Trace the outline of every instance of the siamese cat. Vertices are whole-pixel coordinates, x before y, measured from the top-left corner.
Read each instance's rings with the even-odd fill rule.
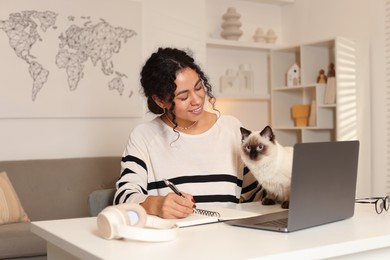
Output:
[[[281,203],[281,208],[289,208],[289,201],[291,178],[292,167],[293,147],[284,147],[278,143],[270,126],[266,126],[262,131],[251,131],[241,127],[242,140],[240,154],[243,161],[265,190],[265,195],[262,200],[262,205],[272,205],[276,203]]]

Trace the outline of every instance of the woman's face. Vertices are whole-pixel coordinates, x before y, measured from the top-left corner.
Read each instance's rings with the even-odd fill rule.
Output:
[[[177,74],[175,82],[177,87],[175,93],[174,101],[175,105],[174,112],[176,115],[176,121],[180,126],[184,126],[188,125],[193,122],[200,120],[204,111],[203,109],[206,93],[205,89],[199,76],[192,68],[186,68]]]

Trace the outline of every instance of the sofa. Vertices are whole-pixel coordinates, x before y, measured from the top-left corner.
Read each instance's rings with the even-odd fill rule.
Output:
[[[112,203],[115,190],[115,185],[120,173],[120,157],[92,157],[90,158],[76,158],[6,161],[0,161],[0,174],[7,179],[18,201],[22,212],[26,215],[26,219],[12,223],[4,223],[0,225],[0,259],[47,259],[46,241],[30,232],[30,221],[37,221],[96,216],[103,208]],[[4,204],[4,190],[0,190],[0,203]],[[0,215],[7,211],[3,209]]]

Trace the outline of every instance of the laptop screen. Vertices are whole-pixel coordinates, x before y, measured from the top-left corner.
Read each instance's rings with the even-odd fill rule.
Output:
[[[338,142],[302,143],[294,145],[294,153],[291,186],[289,217],[288,227],[294,230],[331,222],[351,217],[354,213],[359,149],[359,141],[340,141]]]

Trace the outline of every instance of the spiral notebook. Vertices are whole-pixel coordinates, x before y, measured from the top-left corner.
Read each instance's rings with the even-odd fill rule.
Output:
[[[242,218],[257,216],[260,214],[248,211],[241,210],[222,207],[211,207],[213,208],[201,209],[194,209],[194,213],[185,218],[179,219],[167,219],[176,224],[180,227],[185,227],[205,224],[237,219]]]

